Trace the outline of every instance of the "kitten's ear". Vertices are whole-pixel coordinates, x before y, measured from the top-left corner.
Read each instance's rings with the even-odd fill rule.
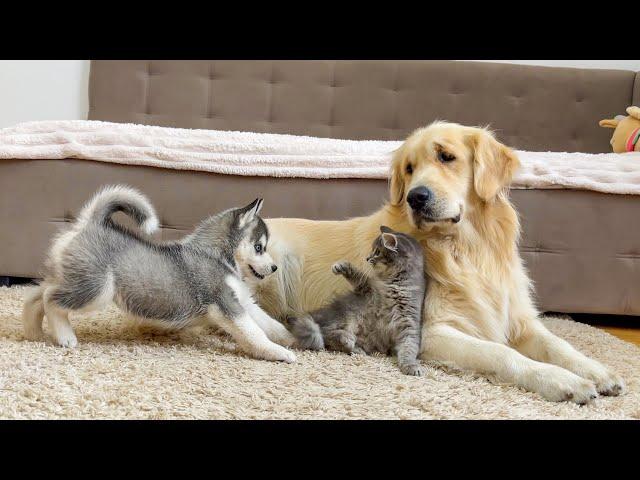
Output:
[[[248,205],[240,209],[239,208],[239,213],[238,222],[239,228],[244,228],[248,224],[254,220],[260,211],[262,207],[263,203],[263,199],[260,198],[256,199]]]
[[[383,233],[393,233],[393,230],[387,226],[382,225],[381,227],[380,225],[380,232]]]
[[[396,235],[395,235],[391,233],[383,233],[382,236],[382,242],[385,248],[386,248],[392,251],[397,251],[397,243],[398,241]]]

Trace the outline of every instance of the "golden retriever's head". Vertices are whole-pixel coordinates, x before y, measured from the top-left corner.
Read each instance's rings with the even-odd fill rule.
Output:
[[[513,151],[498,142],[487,129],[478,128],[443,122],[436,122],[411,134],[395,154],[392,164],[390,195],[391,204],[405,209],[407,217],[416,228],[439,224],[456,224],[478,203],[492,202],[507,187],[519,165],[519,161]]]

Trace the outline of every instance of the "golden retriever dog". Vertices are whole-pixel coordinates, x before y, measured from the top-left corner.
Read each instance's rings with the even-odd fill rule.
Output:
[[[331,264],[344,259],[366,270],[365,257],[381,225],[412,235],[422,243],[431,283],[425,300],[421,357],[477,372],[503,383],[516,385],[552,401],[571,401],[582,405],[599,395],[618,395],[625,389],[622,379],[601,364],[576,351],[570,344],[550,333],[540,320],[532,298],[532,287],[518,252],[519,224],[517,213],[508,199],[508,184],[520,164],[514,152],[499,142],[485,129],[443,122],[436,122],[413,133],[395,153],[392,163],[389,202],[372,215],[343,221],[315,221],[299,219],[270,219],[271,253],[280,269],[258,289],[259,301],[265,309],[278,318],[317,308],[348,289],[347,281],[332,274]]]

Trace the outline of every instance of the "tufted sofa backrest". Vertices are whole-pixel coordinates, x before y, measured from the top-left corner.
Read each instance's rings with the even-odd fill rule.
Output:
[[[476,62],[437,61],[91,61],[89,119],[189,128],[254,131],[355,139],[402,139],[414,129],[439,119],[470,125],[490,125],[504,143],[519,149],[538,151],[564,151],[607,152],[611,132],[598,126],[598,120],[624,113],[627,106],[640,101],[640,77],[631,71],[559,68]]]

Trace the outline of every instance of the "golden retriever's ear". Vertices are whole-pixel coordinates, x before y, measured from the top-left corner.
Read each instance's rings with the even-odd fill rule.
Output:
[[[497,141],[491,133],[484,129],[475,129],[472,137],[474,157],[473,165],[474,183],[474,188],[478,196],[485,201],[491,201],[510,183],[519,165],[519,161],[515,153],[509,148]]]
[[[405,187],[404,182],[404,171],[402,166],[404,155],[404,145],[394,152],[394,154],[391,166],[390,185],[390,201],[392,205],[396,206],[401,204],[403,200]]]

